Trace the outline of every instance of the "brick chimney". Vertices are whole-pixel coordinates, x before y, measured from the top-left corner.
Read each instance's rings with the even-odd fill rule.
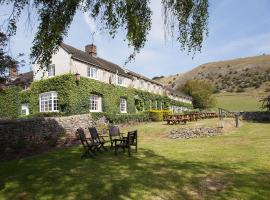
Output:
[[[89,44],[91,45],[86,45],[85,48],[85,52],[86,52],[92,56],[96,57],[97,55],[97,49],[95,45],[93,44]]]
[[[18,72],[17,68],[9,68],[9,76],[12,80],[12,78],[16,78],[18,76]]]

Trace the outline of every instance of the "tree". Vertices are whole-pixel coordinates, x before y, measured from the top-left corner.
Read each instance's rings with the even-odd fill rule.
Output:
[[[262,109],[268,109],[266,110],[270,111],[270,94],[269,96],[264,98],[260,101],[262,101]]]
[[[17,70],[18,66],[19,66],[19,62],[13,58],[9,55],[7,54],[7,50],[6,50],[8,39],[6,35],[4,33],[0,32],[0,83],[3,83],[6,79],[9,72],[10,71]]]
[[[193,99],[193,104],[194,108],[204,109],[208,109],[213,107],[215,104],[215,100],[213,96],[214,89],[213,85],[209,82],[205,80],[190,80],[186,82],[182,88],[178,88],[178,90],[181,90],[188,95],[190,95]]]
[[[23,10],[29,8],[28,10],[34,10],[37,15],[39,24],[38,29],[33,42],[31,57],[33,61],[46,67],[50,62],[52,54],[57,51],[59,44],[63,41],[63,37],[67,34],[70,25],[77,10],[89,13],[96,21],[103,30],[107,30],[110,36],[114,37],[118,30],[125,30],[127,39],[129,46],[133,47],[133,51],[128,60],[129,61],[134,58],[137,53],[143,48],[147,40],[147,36],[151,27],[151,16],[152,12],[149,6],[151,0],[60,0],[37,0],[33,1],[17,0],[0,0],[0,5],[9,4],[13,4],[13,10],[8,20],[7,35],[11,36],[16,33],[17,23]],[[201,50],[203,40],[208,33],[207,24],[208,26],[208,0],[161,0],[163,9],[164,21],[166,32],[172,37],[176,34],[176,39],[179,43],[182,49],[186,49],[190,52],[196,52]]]

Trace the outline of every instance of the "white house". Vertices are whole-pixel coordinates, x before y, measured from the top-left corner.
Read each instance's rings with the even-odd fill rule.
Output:
[[[57,75],[68,74],[66,73],[80,74],[80,76],[89,78],[110,84],[113,84],[125,87],[130,87],[141,90],[160,95],[166,95],[173,100],[182,102],[191,103],[191,98],[175,92],[172,88],[166,88],[160,83],[144,76],[121,67],[113,63],[103,59],[97,56],[97,49],[95,45],[91,44],[85,46],[85,51],[80,50],[66,44],[62,43],[57,53],[52,56],[51,65],[46,69],[42,69],[37,65],[33,65],[34,80],[36,81],[49,78]],[[40,94],[40,111],[43,112],[54,111],[58,106],[52,104],[54,103],[46,104],[46,99],[58,98],[56,92],[50,92],[52,93]],[[98,96],[92,94],[91,99],[91,105],[90,112],[100,112],[102,106]],[[123,99],[120,104],[122,114],[126,112],[125,100]],[[178,108],[173,107],[172,110],[176,111],[183,110]]]

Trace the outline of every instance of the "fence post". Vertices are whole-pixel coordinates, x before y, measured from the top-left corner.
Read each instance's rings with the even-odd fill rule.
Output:
[[[239,117],[237,113],[235,116],[236,129],[237,128],[239,127]]]

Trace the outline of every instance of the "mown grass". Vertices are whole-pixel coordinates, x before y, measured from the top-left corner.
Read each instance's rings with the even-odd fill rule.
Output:
[[[215,107],[218,108],[223,108],[232,111],[262,111],[261,106],[262,106],[262,102],[260,102],[263,96],[254,94],[252,93],[222,93],[214,95],[216,99],[217,103]]]
[[[80,199],[148,199],[230,199],[270,199],[270,161],[269,157],[270,147],[270,124],[250,123],[245,123],[240,128],[216,137],[187,140],[173,140],[166,137],[169,131],[180,126],[169,126],[162,123],[148,123],[127,128],[139,130],[139,152],[129,157],[125,154],[121,153],[116,157],[112,151],[102,153],[95,159],[80,159],[82,147],[75,147],[0,164],[0,199],[63,199],[67,200]],[[216,126],[217,120],[206,120],[195,123],[190,124],[187,126]]]

